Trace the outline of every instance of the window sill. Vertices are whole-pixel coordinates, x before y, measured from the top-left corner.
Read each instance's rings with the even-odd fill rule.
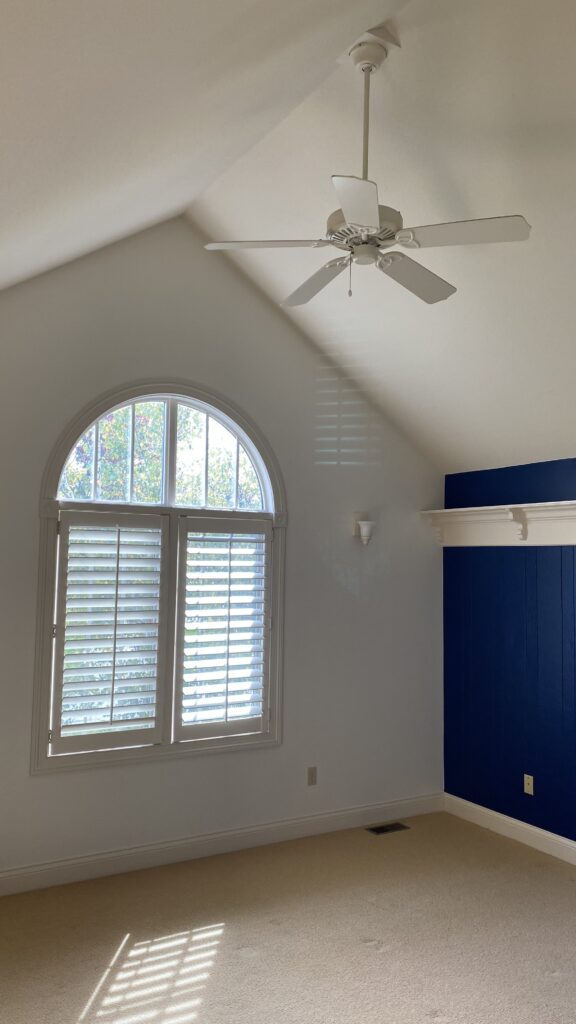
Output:
[[[99,767],[108,767],[158,761],[175,760],[192,757],[201,754],[235,752],[242,750],[276,747],[282,743],[279,735],[269,732],[260,734],[179,741],[169,745],[156,745],[104,750],[83,753],[50,755],[41,752],[31,767],[31,775],[83,770]]]

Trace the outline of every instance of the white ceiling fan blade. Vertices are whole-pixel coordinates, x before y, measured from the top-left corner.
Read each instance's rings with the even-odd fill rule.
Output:
[[[376,182],[352,176],[337,176],[332,176],[332,181],[345,219],[348,224],[363,228],[379,230],[379,222],[378,193]]]
[[[304,304],[308,302],[345,269],[349,264],[349,259],[346,257],[336,259],[326,264],[310,277],[282,302],[282,306],[292,307]]]
[[[325,239],[309,240],[300,240],[259,240],[237,241],[222,241],[207,243],[204,247],[208,250],[228,250],[261,248],[307,247],[322,247],[332,244]]]
[[[431,225],[400,229],[396,235],[396,242],[408,248],[519,241],[526,240],[529,236],[531,228],[522,215],[507,216]]]
[[[430,304],[446,299],[456,291],[455,287],[408,257],[400,253],[392,253],[382,257],[377,264],[378,269],[424,301]]]

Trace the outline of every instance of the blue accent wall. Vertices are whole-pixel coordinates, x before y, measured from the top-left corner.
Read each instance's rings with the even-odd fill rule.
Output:
[[[533,502],[555,501],[576,499],[576,459],[564,459],[550,462],[536,463],[511,467],[447,475],[445,479],[445,508],[452,508]]]
[[[576,547],[445,548],[444,553],[445,728],[445,791],[575,840],[576,835]],[[456,475],[446,479],[446,507],[576,499],[576,459]],[[535,796],[523,794],[523,773],[534,775]]]

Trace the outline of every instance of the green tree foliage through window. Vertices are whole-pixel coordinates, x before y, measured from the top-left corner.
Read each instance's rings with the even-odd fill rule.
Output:
[[[111,502],[130,502],[130,464],[131,430],[133,411],[133,406],[126,406],[108,413],[98,422],[98,438],[96,484],[96,500]]]
[[[175,499],[176,504],[194,507],[204,507],[206,503],[205,490],[206,421],[207,415],[200,410],[178,402],[177,413],[177,437]]]
[[[172,398],[155,397],[133,401],[109,411],[87,429],[70,452],[61,476],[58,497],[68,501],[140,504],[150,505],[167,504],[171,493],[175,504],[182,507],[258,511],[263,510],[263,497],[259,477],[251,457],[239,438],[220,420],[192,402]],[[176,426],[175,455],[173,464],[168,449],[168,422]],[[173,489],[168,478],[168,468],[172,463],[174,467]]]
[[[93,490],[93,484],[96,428],[93,424],[81,437],[69,455],[61,476],[58,495],[63,500],[91,501],[94,497]]]
[[[152,401],[134,404],[134,455],[133,459],[132,500],[138,503],[161,503],[163,498],[164,453],[166,422],[166,402]]]

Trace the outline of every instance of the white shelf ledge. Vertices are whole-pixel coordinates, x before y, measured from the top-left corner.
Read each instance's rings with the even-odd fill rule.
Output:
[[[557,545],[576,546],[576,501],[551,502],[475,507],[425,511],[421,513],[437,532],[440,544],[447,547],[470,546],[544,546]]]

